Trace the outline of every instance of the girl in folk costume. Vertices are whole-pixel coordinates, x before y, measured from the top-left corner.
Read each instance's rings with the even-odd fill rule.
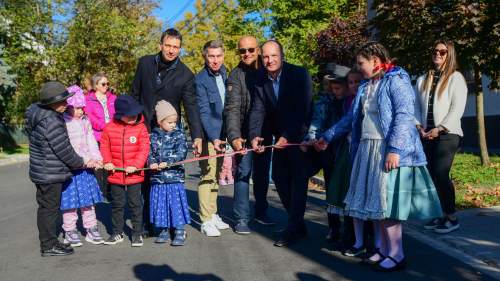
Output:
[[[325,148],[330,141],[351,131],[351,150],[353,162],[352,175],[348,192],[344,201],[346,214],[353,217],[356,236],[355,251],[361,251],[365,247],[359,233],[365,220],[374,220],[375,247],[379,250],[365,262],[372,264],[375,271],[395,271],[405,267],[406,261],[403,250],[401,221],[409,219],[429,219],[442,215],[438,196],[429,173],[426,168],[426,159],[416,126],[414,116],[415,96],[408,73],[400,67],[392,65],[387,51],[381,43],[369,42],[357,52],[357,63],[366,81],[362,82],[350,111],[334,126],[325,132],[318,145]]]
[[[105,243],[98,230],[94,204],[102,201],[103,199],[99,186],[92,170],[88,169],[81,169],[73,172],[72,178],[64,183],[61,201],[61,206],[63,221],[62,227],[65,232],[64,237],[64,242],[69,244],[74,247],[82,245],[76,229],[76,225],[78,218],[77,209],[80,209],[83,221],[83,225],[86,230],[86,241],[93,244],[100,244]],[[97,166],[102,166],[102,159],[93,133],[91,124],[84,114],[83,109],[85,106],[85,98],[82,90],[77,86],[70,86],[67,91],[75,94],[67,100],[68,106],[67,112],[64,117],[70,141],[74,149],[84,160],[92,162]]]

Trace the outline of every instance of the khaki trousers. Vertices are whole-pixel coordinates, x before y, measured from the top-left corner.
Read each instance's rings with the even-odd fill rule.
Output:
[[[217,213],[217,205],[218,187],[219,189],[218,181],[219,175],[222,167],[223,157],[205,160],[199,162],[201,173],[200,180],[198,186],[198,190],[199,210],[201,222],[203,223],[211,220],[213,214]],[[202,147],[202,156],[213,155],[217,154],[212,143],[208,141],[204,141]]]

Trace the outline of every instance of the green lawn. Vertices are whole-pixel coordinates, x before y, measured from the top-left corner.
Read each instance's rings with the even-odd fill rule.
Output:
[[[489,167],[482,166],[480,162],[480,157],[476,155],[467,153],[461,153],[456,155],[452,169],[451,176],[455,184],[456,192],[456,202],[458,208],[487,207],[500,205],[500,156],[490,156],[491,163]]]
[[[23,144],[14,148],[8,147],[10,148],[1,148],[0,153],[0,158],[4,158],[10,155],[17,154],[28,154],[29,152],[29,147],[27,144]]]

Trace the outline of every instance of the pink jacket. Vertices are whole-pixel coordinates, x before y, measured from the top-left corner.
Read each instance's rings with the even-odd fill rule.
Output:
[[[70,142],[77,154],[83,158],[85,163],[89,160],[103,160],[98,147],[97,142],[92,131],[92,127],[89,121],[85,116],[81,119],[76,119],[68,114],[64,114],[66,125]]]
[[[95,91],[91,90],[86,96],[85,99],[86,105],[84,109],[86,114],[88,117],[92,126],[95,138],[98,142],[100,141],[102,132],[106,125],[103,107],[96,97]],[[109,121],[111,122],[115,113],[114,102],[115,104],[116,96],[108,91],[106,93],[107,101],[106,103],[109,114],[110,119]]]

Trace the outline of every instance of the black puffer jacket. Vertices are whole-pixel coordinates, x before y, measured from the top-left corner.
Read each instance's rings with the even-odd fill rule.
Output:
[[[263,69],[256,69],[245,65],[244,63],[240,62],[238,66],[232,70],[227,80],[227,92],[224,110],[224,115],[227,135],[230,142],[240,137],[247,139],[248,135],[248,123],[252,97],[255,85],[257,82],[257,77],[263,73]]]
[[[26,122],[26,130],[28,134],[30,143],[29,149],[30,151],[30,179],[36,184],[48,184],[64,182],[72,176],[71,170],[81,168],[84,164],[83,159],[76,153],[71,145],[64,120],[62,114],[44,107],[37,103],[29,106],[25,114]]]

